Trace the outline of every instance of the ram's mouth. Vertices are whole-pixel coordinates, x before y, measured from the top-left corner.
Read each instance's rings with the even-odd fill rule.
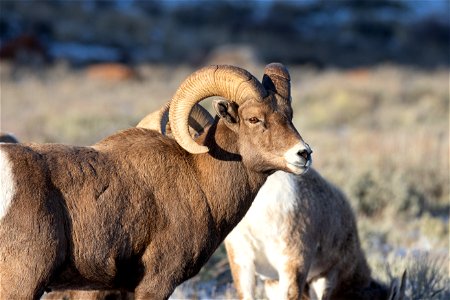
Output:
[[[308,145],[304,143],[298,143],[291,148],[286,151],[284,155],[285,163],[288,170],[287,171],[297,175],[303,174],[308,170],[312,163],[312,159],[311,155],[312,151]]]
[[[306,173],[309,169],[311,164],[309,160],[306,164],[292,163],[287,162],[287,166],[294,174],[299,175]]]

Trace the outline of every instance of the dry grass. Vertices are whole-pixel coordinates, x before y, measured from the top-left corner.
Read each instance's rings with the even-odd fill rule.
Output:
[[[446,269],[449,262],[449,101],[448,70],[424,71],[388,66],[347,71],[333,70],[319,71],[291,67],[295,117],[294,121],[305,139],[313,147],[315,168],[346,192],[358,217],[359,233],[370,263],[376,276],[387,280],[386,272],[380,265],[385,266],[388,256],[394,275],[399,276],[406,265],[410,271],[408,294],[411,299],[428,298],[444,299],[449,293],[448,285],[449,273],[438,268],[438,264],[429,263],[429,257],[442,257]],[[193,70],[188,67],[144,66],[137,68],[140,80],[109,82],[88,78],[83,70],[72,70],[63,65],[32,72],[15,68],[2,63],[0,67],[1,91],[1,130],[15,133],[21,141],[58,142],[82,145],[90,144],[118,130],[135,125],[141,118],[170,98],[183,79]],[[173,298],[230,298],[235,296],[233,289],[227,285],[230,279],[222,247],[198,276],[175,292]],[[260,79],[263,65],[249,68]]]

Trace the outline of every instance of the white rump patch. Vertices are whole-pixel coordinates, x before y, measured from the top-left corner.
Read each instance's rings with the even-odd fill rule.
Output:
[[[0,149],[0,220],[5,216],[11,203],[13,197],[15,192],[15,182],[14,184],[12,169],[10,161],[7,155],[4,151]]]

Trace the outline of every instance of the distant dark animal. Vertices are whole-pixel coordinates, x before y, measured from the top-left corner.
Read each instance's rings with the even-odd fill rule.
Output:
[[[13,60],[21,62],[28,62],[37,59],[45,61],[49,59],[48,52],[46,48],[40,40],[34,35],[24,34],[5,42],[0,48],[0,60]]]

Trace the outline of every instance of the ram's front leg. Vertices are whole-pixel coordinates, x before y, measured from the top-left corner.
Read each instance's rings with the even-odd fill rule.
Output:
[[[137,286],[134,291],[134,296],[136,300],[145,300],[149,299],[156,300],[163,300],[168,299],[178,285],[182,283],[183,275],[182,273],[184,268],[182,258],[179,253],[175,253],[167,248],[163,247],[164,243],[155,238],[153,243],[146,249],[142,258],[142,276]]]
[[[135,291],[135,299],[138,300],[148,300],[146,299],[163,300],[168,299],[172,293],[174,289],[169,286],[165,282],[161,282],[154,278],[146,277],[138,286]]]

